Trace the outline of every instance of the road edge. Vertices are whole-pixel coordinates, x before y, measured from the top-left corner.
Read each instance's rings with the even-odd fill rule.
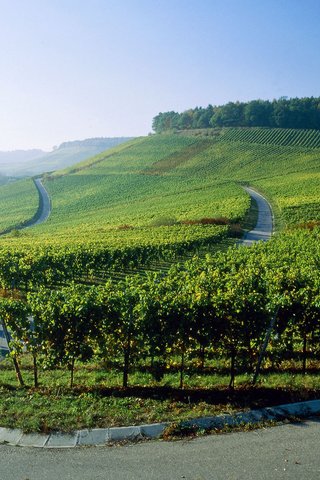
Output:
[[[135,441],[145,439],[159,439],[165,431],[172,423],[166,422],[134,426],[101,428],[77,430],[71,433],[54,432],[46,434],[42,433],[25,433],[19,429],[11,429],[0,427],[0,444],[5,444],[13,446],[41,448],[69,448],[95,446],[106,446],[114,443],[126,441]],[[306,418],[320,414],[320,399],[308,401],[281,405],[232,414],[220,415],[212,417],[202,417],[180,422],[177,426],[186,429],[196,429],[204,431],[217,430],[227,426],[234,427],[248,424],[252,425],[270,421],[283,421],[287,419]]]

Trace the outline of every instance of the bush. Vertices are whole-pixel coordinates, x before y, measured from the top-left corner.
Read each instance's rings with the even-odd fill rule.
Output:
[[[177,224],[177,222],[176,218],[172,217],[158,217],[151,221],[150,226],[154,227],[167,226],[172,226]]]
[[[121,225],[120,225],[117,227],[119,231],[120,230],[130,230],[135,228],[131,225],[127,224],[123,224]]]
[[[228,218],[224,217],[214,217],[212,218],[206,217],[196,220],[185,220],[180,222],[181,224],[190,225],[229,225],[230,222]]]

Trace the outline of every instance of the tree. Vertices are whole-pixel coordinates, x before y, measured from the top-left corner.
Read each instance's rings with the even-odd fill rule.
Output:
[[[272,105],[269,101],[256,100],[249,102],[245,105],[244,110],[244,121],[246,126],[266,127],[271,126],[272,122],[272,117],[271,119],[272,111]]]

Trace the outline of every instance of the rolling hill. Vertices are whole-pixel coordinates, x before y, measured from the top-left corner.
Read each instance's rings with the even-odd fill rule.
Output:
[[[114,392],[119,386],[119,373],[122,365],[122,394],[128,386],[128,378],[149,394],[159,381],[167,389],[179,372],[180,390],[186,383],[194,392],[201,386],[203,393],[212,390],[212,398],[223,395],[229,402],[231,389],[241,382],[241,395],[259,389],[248,386],[261,351],[260,347],[270,333],[270,324],[274,326],[271,346],[268,350],[266,375],[261,383],[261,398],[265,398],[267,380],[275,391],[298,392],[301,396],[317,394],[316,362],[319,342],[319,228],[312,228],[320,219],[320,150],[315,144],[316,131],[297,146],[299,132],[223,129],[210,136],[200,131],[135,139],[68,168],[44,176],[43,181],[52,198],[52,215],[41,225],[4,235],[0,239],[0,286],[3,297],[1,310],[14,334],[17,359],[24,341],[29,353],[29,362],[22,371],[30,385],[33,377],[35,388],[13,389],[27,392],[22,401],[28,405],[34,396],[39,410],[41,396],[53,403],[57,397],[49,398],[48,392],[56,391],[54,377],[59,380],[59,398],[70,397],[71,388],[77,387],[71,401],[73,406],[76,396],[89,399],[105,397],[106,388]],[[232,228],[244,219],[250,207],[250,199],[243,187],[246,183],[261,190],[273,205],[279,230],[287,226],[290,230],[251,247],[230,248],[220,251]],[[32,178],[0,187],[0,226],[26,221],[36,210],[38,199]],[[4,403],[13,398],[11,383],[3,383]],[[61,372],[70,370],[70,386],[66,390],[61,384]],[[302,373],[299,385],[287,375],[293,370]],[[229,390],[225,388],[227,367],[230,371]],[[92,374],[92,380],[82,376],[87,368]],[[85,395],[78,395],[83,381]],[[34,324],[30,325],[29,312],[33,314]],[[17,421],[14,416],[9,415],[7,422]],[[143,375],[134,381],[133,372]],[[177,393],[174,388],[173,399],[176,406]],[[204,404],[197,395],[194,403]],[[306,376],[309,362],[312,375]],[[40,389],[37,372],[41,372]]]
[[[224,217],[230,223],[237,223],[243,219],[250,206],[250,199],[240,185],[250,184],[265,194],[274,207],[279,224],[290,226],[310,221],[320,221],[320,150],[315,144],[319,135],[316,131],[307,134],[283,129],[233,129],[220,129],[218,136],[184,134],[172,134],[154,135],[136,139],[102,153],[76,165],[45,177],[44,182],[52,200],[52,213],[47,223],[20,233],[25,241],[84,243],[88,241],[98,241],[114,247],[147,244],[159,245],[201,236],[212,238],[215,225],[196,225],[200,219]],[[30,180],[0,188],[0,225],[2,230],[15,220],[29,219],[32,208],[25,205],[36,205],[37,194]],[[304,139],[301,147],[296,140],[299,135]],[[286,143],[278,140],[286,136]],[[30,194],[30,201],[23,201]],[[21,198],[18,192],[21,187]]]

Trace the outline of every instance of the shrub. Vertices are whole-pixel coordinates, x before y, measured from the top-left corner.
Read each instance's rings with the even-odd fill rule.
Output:
[[[195,225],[199,224],[206,225],[229,225],[230,222],[228,218],[224,217],[214,217],[212,218],[206,217],[204,218],[192,220],[185,220],[180,222],[181,224],[190,225]]]
[[[117,227],[119,231],[120,230],[128,230],[133,229],[135,228],[131,225],[127,224],[124,224],[120,225]]]
[[[172,217],[160,217],[153,219],[149,226],[155,227],[166,226],[172,226],[177,224],[177,222],[176,218]]]

